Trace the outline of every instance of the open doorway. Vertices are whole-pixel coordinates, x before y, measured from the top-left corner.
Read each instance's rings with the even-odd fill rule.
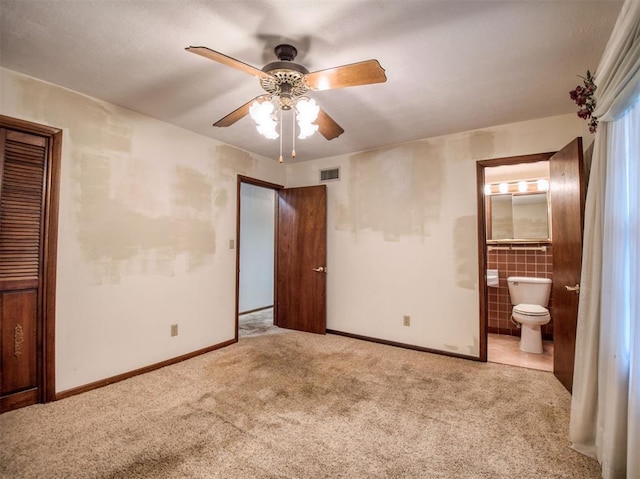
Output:
[[[249,337],[276,332],[280,329],[274,326],[275,270],[275,251],[277,192],[281,186],[246,177],[238,176],[237,268],[237,338]]]
[[[326,330],[326,185],[288,188],[238,175],[237,193],[238,213],[237,217],[236,328],[236,341],[239,337],[240,317],[251,314],[272,309],[273,325],[261,325],[262,329],[271,327],[272,332],[282,332],[277,328],[324,334]],[[260,204],[259,208],[246,207],[254,202],[257,197]],[[260,209],[260,219],[250,219]],[[260,188],[252,189],[244,185],[252,185]],[[264,246],[268,241],[267,237],[271,239],[270,246]],[[257,248],[256,241],[265,242]],[[253,221],[263,225],[258,229]],[[250,256],[257,251],[258,255]]]
[[[539,351],[523,351],[521,341],[523,325],[513,319],[509,279],[520,278],[550,279],[553,278],[550,206],[548,191],[549,181],[549,154],[543,154],[483,161],[479,171],[479,187],[483,205],[482,222],[484,226],[480,251],[486,269],[483,312],[486,338],[486,361],[548,371],[553,371],[553,321],[539,326],[541,338]],[[542,305],[552,311],[552,297],[549,303]]]
[[[513,278],[509,283],[507,271],[507,283],[519,290],[521,294],[514,294],[513,290],[505,289],[507,296],[514,301],[512,318],[521,324],[522,331],[521,338],[529,340],[520,342],[520,349],[527,350],[524,346],[533,339],[532,328],[525,330],[524,325],[535,323],[534,316],[540,316],[539,321],[548,319],[542,316],[551,316],[553,336],[553,373],[568,391],[572,389],[581,266],[585,191],[585,165],[581,138],[576,138],[557,152],[481,161],[477,161],[478,234],[480,277],[480,360],[487,361],[489,282],[488,252],[493,240],[488,224],[491,206],[487,200],[485,175],[487,167],[549,161],[548,200],[550,206],[549,239],[548,246],[552,247],[551,262],[551,273],[546,268],[547,281],[542,278]],[[550,282],[551,286],[548,298],[541,300],[537,294],[532,302],[531,289],[540,290],[539,286],[532,287],[531,283]],[[529,239],[517,244],[515,237],[505,241],[515,247],[530,246]],[[547,301],[551,302],[549,311],[541,305]],[[496,280],[500,283],[500,260]],[[536,241],[540,247],[545,247],[545,242]],[[541,339],[536,332],[536,342]],[[527,277],[531,271],[526,269]]]

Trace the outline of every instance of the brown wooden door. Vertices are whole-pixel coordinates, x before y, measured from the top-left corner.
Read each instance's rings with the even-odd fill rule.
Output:
[[[554,374],[571,393],[572,388],[575,352],[575,342],[578,306],[578,293],[569,289],[579,284],[581,269],[584,207],[583,158],[582,139],[577,138],[550,158],[550,193],[552,228],[553,262],[552,311],[554,344]]]
[[[0,411],[31,404],[42,401],[44,397],[42,388],[43,378],[42,346],[43,342],[42,303],[42,265],[44,237],[45,199],[45,186],[48,152],[48,140],[43,137],[16,131],[0,129],[0,319]]]
[[[274,323],[279,327],[323,334],[326,332],[326,185],[286,189],[278,191],[276,263],[276,297]]]

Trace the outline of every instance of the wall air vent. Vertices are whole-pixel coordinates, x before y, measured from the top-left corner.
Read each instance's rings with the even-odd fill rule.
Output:
[[[335,167],[337,168],[332,168],[328,169],[320,170],[320,182],[339,181],[340,179],[340,167]]]

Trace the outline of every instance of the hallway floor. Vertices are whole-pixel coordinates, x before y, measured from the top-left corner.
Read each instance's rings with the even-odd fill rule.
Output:
[[[548,371],[553,371],[553,341],[543,341],[543,346],[544,352],[540,354],[526,353],[519,350],[519,337],[488,333],[488,362],[505,364],[527,368]]]
[[[279,328],[273,324],[273,308],[271,307],[260,310],[239,315],[239,323],[238,334],[239,338],[251,337],[266,334],[273,334],[287,332],[288,330]]]

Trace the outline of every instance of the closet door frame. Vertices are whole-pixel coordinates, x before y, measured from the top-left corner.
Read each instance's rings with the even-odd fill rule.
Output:
[[[39,402],[48,402],[56,399],[55,376],[55,321],[57,253],[60,172],[61,162],[62,129],[5,116],[0,114],[0,128],[27,133],[45,138],[48,144],[45,177],[45,196],[43,222],[44,238],[42,257],[42,315],[41,319],[42,335],[40,357],[42,362],[39,388],[41,392]]]

